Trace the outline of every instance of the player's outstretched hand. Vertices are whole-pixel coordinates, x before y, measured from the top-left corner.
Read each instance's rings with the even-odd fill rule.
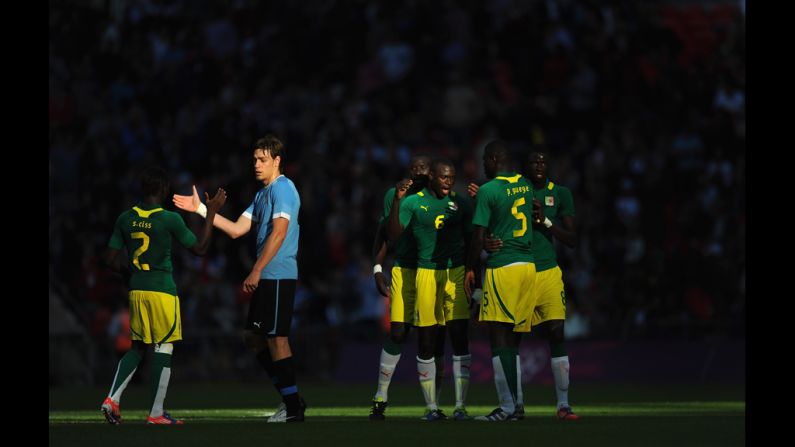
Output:
[[[195,212],[198,208],[200,203],[200,199],[195,185],[192,186],[193,192],[192,196],[186,196],[174,194],[172,200],[176,207],[185,211],[191,212]]]
[[[227,196],[226,191],[222,188],[219,187],[216,193],[213,198],[210,198],[208,193],[205,191],[206,205],[208,210],[212,210],[216,212],[223,206],[226,200]]]

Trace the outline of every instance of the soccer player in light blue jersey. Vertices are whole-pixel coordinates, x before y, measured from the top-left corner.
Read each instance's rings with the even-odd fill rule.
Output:
[[[256,179],[265,185],[257,193],[253,201],[235,222],[217,214],[212,224],[235,239],[246,234],[252,229],[252,223],[257,234],[256,243],[257,259],[250,273],[241,286],[245,292],[253,292],[246,322],[244,336],[246,344],[256,355],[257,359],[271,378],[283,401],[274,415],[267,422],[303,422],[306,405],[298,393],[294,363],[288,340],[291,324],[298,273],[297,266],[298,241],[300,228],[298,221],[300,198],[294,183],[283,174],[286,151],[282,142],[273,135],[266,135],[255,143],[253,157]],[[204,215],[205,209],[194,186],[192,196],[174,195],[173,200],[178,208]]]

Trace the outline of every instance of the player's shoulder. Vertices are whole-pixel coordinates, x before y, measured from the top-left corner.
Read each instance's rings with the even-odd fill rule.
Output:
[[[176,211],[169,210],[165,209],[157,213],[154,213],[153,216],[156,216],[163,219],[182,219],[182,215]]]
[[[419,202],[421,202],[428,199],[429,195],[426,192],[421,191],[404,197],[401,202],[401,206],[412,206]]]
[[[167,224],[184,223],[184,220],[181,214],[175,211],[163,209],[162,210],[152,214],[151,217],[155,220],[161,221]]]
[[[392,186],[385,192],[384,196],[385,200],[391,200],[394,195],[396,188],[393,186]]]
[[[132,217],[136,214],[133,208],[131,207],[120,212],[116,220],[118,222]]]
[[[500,190],[505,187],[508,182],[503,179],[497,178],[496,177],[491,179],[479,187],[478,194],[482,191],[487,193],[493,191]]]
[[[571,190],[567,187],[550,180],[548,186],[547,184],[547,189],[551,191],[554,191],[560,194],[566,194],[571,195]]]
[[[280,175],[273,183],[271,189],[273,191],[281,192],[284,191],[293,191],[297,190],[293,181],[284,175]]]

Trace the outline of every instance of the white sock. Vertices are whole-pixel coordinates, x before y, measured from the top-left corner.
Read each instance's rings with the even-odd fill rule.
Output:
[[[568,356],[561,357],[555,357],[551,359],[551,367],[555,383],[557,398],[557,408],[559,409],[563,407],[569,406],[568,399],[569,377],[570,366]]]
[[[507,414],[513,414],[515,410],[515,403],[509,387],[501,361],[498,356],[494,356],[492,359],[494,374],[495,385],[499,399],[500,406]]]
[[[121,398],[122,394],[129,383],[135,372],[137,369],[136,367],[123,381],[119,387],[114,394],[108,394],[115,403],[120,403]],[[116,380],[118,380],[119,369],[120,365],[117,368],[116,376],[114,377],[114,381],[111,387],[111,391],[115,386]]]
[[[520,358],[517,353],[517,367],[516,365],[517,373],[517,397],[516,401],[517,406],[523,405],[522,377],[522,371]]]
[[[436,365],[433,358],[425,360],[417,357],[417,367],[420,384],[427,408],[430,410],[434,410],[438,409],[435,399],[436,395],[435,384]]]
[[[156,418],[162,416],[163,412],[163,404],[167,391],[171,373],[171,368],[163,366],[158,382],[158,387],[150,413],[151,417]],[[173,352],[173,343],[163,343],[154,345],[155,355],[166,355],[171,356]]]
[[[453,355],[453,370],[455,386],[455,390],[456,408],[464,408],[470,379],[471,355],[467,354],[468,355],[458,356]]]
[[[380,360],[380,364],[377,391],[374,398],[375,401],[379,401],[388,402],[388,389],[396,366],[402,354],[393,355],[388,353],[382,349]]]
[[[434,358],[435,359],[436,373],[436,380],[435,384],[436,390],[436,403],[438,404],[440,401],[440,397],[445,376],[445,360],[444,356],[439,356]]]
[[[150,416],[154,418],[161,416],[163,413],[163,404],[166,394],[171,373],[171,368],[163,367],[161,375],[159,381],[158,390],[156,394],[154,402],[150,414]]]

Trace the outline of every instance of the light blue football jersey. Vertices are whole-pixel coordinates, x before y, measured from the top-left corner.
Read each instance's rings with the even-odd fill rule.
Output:
[[[273,229],[273,219],[284,218],[289,221],[286,237],[276,254],[261,272],[261,279],[298,279],[297,256],[300,227],[298,220],[300,205],[300,198],[294,183],[284,175],[280,175],[277,179],[257,192],[253,201],[243,214],[254,222],[257,237],[256,244],[256,256],[259,257],[264,247],[266,241]]]

